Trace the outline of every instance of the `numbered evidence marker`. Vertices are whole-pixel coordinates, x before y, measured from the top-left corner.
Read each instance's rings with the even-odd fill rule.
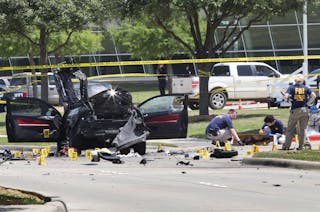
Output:
[[[43,138],[47,138],[45,139],[50,138],[50,130],[48,129],[43,129]]]

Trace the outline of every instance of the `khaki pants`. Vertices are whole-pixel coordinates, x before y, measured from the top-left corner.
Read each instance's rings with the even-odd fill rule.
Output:
[[[216,133],[219,135],[215,136],[211,135],[212,134],[207,134],[207,137],[212,140],[215,141],[224,142],[229,139],[232,138],[232,135],[229,129],[227,128],[223,128],[225,129],[221,129]]]
[[[301,108],[297,108],[290,111],[290,115],[289,118],[286,133],[286,140],[284,144],[283,145],[283,149],[289,149],[291,145],[292,138],[294,137],[296,133],[298,134],[299,144],[299,149],[302,149],[304,142],[306,138],[306,130],[308,123],[309,117],[308,113],[308,109],[307,107],[303,107]]]

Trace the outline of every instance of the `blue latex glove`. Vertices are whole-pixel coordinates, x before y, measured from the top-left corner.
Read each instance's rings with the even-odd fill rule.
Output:
[[[266,134],[266,138],[267,136],[268,138],[273,136],[274,135],[270,132]]]
[[[275,102],[277,104],[278,104],[284,101],[284,99],[277,98]]]
[[[276,135],[276,136],[278,140],[281,136],[281,134],[279,133],[274,134]]]

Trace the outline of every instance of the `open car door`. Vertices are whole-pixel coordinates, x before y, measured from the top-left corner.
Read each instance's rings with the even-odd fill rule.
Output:
[[[61,130],[61,114],[53,107],[45,102],[35,98],[19,98],[15,99],[7,100],[7,102],[6,128],[9,142],[26,142],[30,141],[35,142],[52,142],[56,141],[60,138]]]
[[[187,95],[165,95],[163,96],[156,96],[149,99],[145,101],[138,106],[144,117],[144,121],[150,132],[148,139],[155,138],[183,138],[187,137],[188,121],[187,99]]]

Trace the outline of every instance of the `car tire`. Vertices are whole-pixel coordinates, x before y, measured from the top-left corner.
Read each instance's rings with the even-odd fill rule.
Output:
[[[230,158],[234,156],[237,156],[238,155],[238,151],[234,150],[226,151],[222,149],[215,149],[213,153],[209,156],[211,157],[220,158]]]
[[[134,152],[135,152],[141,155],[145,155],[146,153],[146,142],[141,142],[139,143],[138,143],[133,146]]]
[[[190,102],[189,104],[189,108],[192,110],[198,110],[200,108],[199,103],[195,102]]]
[[[209,107],[212,109],[223,109],[224,105],[225,106],[227,99],[226,95],[222,92],[218,92],[212,91],[214,92],[210,93],[209,98]]]

